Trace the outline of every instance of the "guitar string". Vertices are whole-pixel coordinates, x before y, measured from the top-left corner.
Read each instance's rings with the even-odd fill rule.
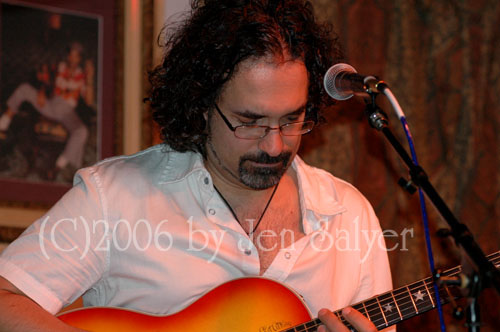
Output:
[[[402,317],[404,320],[406,315],[399,316],[393,319],[388,319],[386,324],[382,316],[381,311],[379,307],[375,303],[368,305],[370,306],[374,305],[377,308],[374,310],[370,309],[371,312],[376,311],[378,317],[371,322],[378,328],[382,328],[386,326],[391,326],[398,322],[402,321]],[[429,302],[431,300],[425,300],[425,305],[419,304],[417,307],[420,312],[426,312],[436,307],[436,306]],[[313,325],[308,326],[302,325],[306,330],[285,330],[288,331],[309,331],[313,328],[318,327],[322,323],[316,319],[312,321]],[[449,298],[449,296],[443,288],[438,290],[445,296],[442,296],[441,301],[442,304],[446,304]],[[432,278],[429,277],[425,279],[425,285],[429,286],[433,286]],[[433,287],[429,288],[429,292],[435,300],[435,292]],[[352,328],[352,326],[341,316],[340,320],[349,327]],[[415,312],[413,305],[407,307],[411,308],[412,313]],[[407,305],[412,302],[409,301],[402,304],[402,306]],[[407,299],[411,296],[406,296],[401,299]],[[396,300],[397,303],[401,305],[400,300]],[[382,296],[387,294],[381,294],[383,295],[377,296],[377,298]],[[394,302],[393,300],[387,303]],[[418,288],[412,288],[414,290]],[[333,312],[336,314],[338,312]],[[422,287],[423,285],[418,286]]]
[[[375,326],[380,327],[386,327],[385,321],[382,316],[380,308],[374,303],[367,306],[375,306],[376,308],[375,310],[371,309],[366,311],[372,312],[376,311],[377,318],[372,320]],[[429,299],[425,301],[426,305],[425,306],[417,305],[421,312],[426,312],[436,307],[434,305],[430,305]],[[387,327],[395,324],[396,323],[401,321],[401,316],[397,315],[399,316],[394,319],[387,319]],[[444,293],[441,301],[444,305],[449,298],[447,294],[444,289],[440,289],[440,293]],[[351,326],[341,315],[341,321],[349,327]],[[435,300],[435,293],[432,287],[430,290],[431,295]],[[430,280],[429,282],[425,281],[427,285],[432,285],[432,278],[426,278]],[[322,323],[314,321],[315,325],[311,325],[311,327],[316,327]],[[414,310],[413,304],[408,306],[411,310],[413,314]],[[409,301],[402,304],[403,306],[412,302]],[[401,299],[408,299],[410,296],[406,296]],[[397,303],[401,305],[400,300],[396,300]],[[402,315],[404,320],[406,315]],[[390,301],[387,303],[394,302],[395,301]],[[418,288],[413,288],[414,290]],[[423,285],[418,286],[422,287]],[[306,327],[309,329],[310,327]],[[383,294],[381,295],[387,295]]]
[[[431,276],[421,281],[414,283],[414,287],[409,289],[412,290],[423,289],[423,286],[426,286],[426,291],[424,292],[424,296],[430,294],[431,298],[435,300],[435,291],[433,285],[433,280]],[[396,298],[396,303],[405,306],[409,307],[414,312],[413,304],[409,305],[413,301],[402,302],[410,298],[410,296],[406,295],[408,292],[405,291],[405,295],[397,299]],[[423,303],[416,303],[417,307],[420,311],[435,308],[435,304],[428,302],[432,299],[428,299]],[[489,256],[490,260],[495,266],[499,264],[500,260],[500,253],[496,253]],[[455,275],[461,272],[461,265],[450,270],[446,271],[446,275]],[[449,296],[443,287],[439,289],[440,294],[444,293],[444,298],[449,299]],[[382,294],[376,298],[382,297],[387,294]],[[401,289],[392,291],[393,293]],[[393,300],[387,303],[395,302]],[[375,311],[379,311],[378,307]],[[440,301],[445,303],[447,301]]]
[[[373,306],[377,308],[366,310],[372,313],[371,320],[374,325],[378,327],[386,327],[386,320],[384,320],[382,315],[381,308],[376,304],[375,303],[368,305],[368,307]],[[308,331],[312,328],[316,328],[323,323],[317,319],[307,323],[313,323],[313,325],[307,326],[304,324],[303,326],[299,325],[294,329],[289,331]],[[401,316],[398,315],[398,317],[391,319],[391,318],[387,319],[387,326],[393,325],[395,321],[396,322],[401,321]],[[352,327],[345,319],[343,316],[339,316],[339,311],[333,312],[339,317],[341,322],[345,324],[348,327]],[[420,306],[421,311],[427,311],[433,308],[432,306],[424,307]],[[296,330],[297,327],[303,327],[306,329]],[[413,304],[411,308],[413,312]],[[374,310],[377,313],[373,314]]]
[[[362,302],[351,305],[355,307],[366,302],[372,301],[375,299],[381,299],[376,303],[382,303],[391,297],[382,300],[381,298],[390,294],[393,295],[398,291],[403,291],[387,303],[399,303],[398,296],[404,294],[406,295],[400,299],[407,299],[411,297],[406,294],[410,294],[409,290],[423,289],[424,284],[429,292],[428,299],[420,303],[425,303],[425,306],[419,305],[418,308],[423,313],[428,311],[436,307],[432,303],[430,306],[429,298],[435,298],[434,288],[428,288],[427,286],[433,284],[433,277],[428,277],[426,278],[395,290],[384,293]],[[418,314],[412,315],[407,315],[405,314],[403,319],[391,319],[387,320],[387,324],[384,322],[377,323],[381,320],[381,306],[373,302],[367,306],[370,307],[377,306],[378,319],[374,321],[372,321],[378,329],[393,325],[403,320],[414,316]],[[283,331],[281,332],[300,332],[312,331],[323,323],[317,318],[309,322],[304,323]],[[448,276],[452,276],[462,271],[461,265],[452,269],[445,271],[443,275]],[[490,255],[496,257],[490,260],[496,268],[500,268],[500,251],[498,254]],[[442,286],[438,291],[446,296],[441,297],[441,303],[446,303],[449,298],[445,289]],[[348,327],[352,329],[352,326],[348,323],[346,323],[344,317],[339,317]],[[457,290],[457,287],[451,287],[452,290]],[[413,303],[409,308],[413,311]],[[452,298],[456,296],[453,294],[449,294]],[[334,314],[339,315],[339,311],[334,312]],[[408,304],[411,302],[405,302]],[[370,311],[374,311],[371,308]]]
[[[387,326],[392,325],[396,322],[412,317],[417,314],[417,312],[426,312],[436,307],[428,300],[424,300],[424,302],[416,303],[417,311],[415,309],[411,301],[401,303],[401,299],[397,299],[396,302],[399,306],[399,307],[402,312],[400,316],[397,312],[391,313],[383,312],[387,320]],[[383,318],[381,310],[377,308],[376,318],[371,320],[376,326],[381,327],[386,326],[386,322]],[[439,294],[443,293],[444,296],[441,302],[445,304],[448,300],[447,294],[441,290]],[[435,292],[430,292],[432,297],[435,298]],[[405,295],[404,299],[408,299],[410,297]],[[397,317],[391,317],[395,315]]]
[[[372,323],[378,328],[383,328],[387,326],[391,326],[401,321],[400,317],[393,319],[387,320],[387,325],[382,317],[372,320]],[[320,320],[316,319],[312,321],[314,325],[306,326],[303,324],[304,329],[297,330],[296,328],[285,331],[295,332],[293,331],[300,332],[304,331],[305,332],[312,331],[320,325],[322,324]],[[340,321],[344,324],[349,328],[353,328],[345,319],[344,317],[340,316]],[[421,311],[425,312],[430,310],[436,306],[421,307]],[[442,302],[447,303],[444,296],[441,301]],[[381,311],[377,309],[378,313]],[[382,321],[379,324],[378,321]],[[338,312],[334,312],[335,314]],[[409,318],[411,317],[406,317]],[[298,327],[301,325],[297,326]]]
[[[402,311],[410,311],[410,314],[416,313],[415,308],[416,305],[418,311],[428,311],[436,306],[431,303],[429,298],[421,302],[413,304],[412,295],[412,291],[424,289],[424,286],[433,286],[432,278],[428,278],[423,281],[417,282],[411,289],[408,285],[408,290],[402,288],[392,291],[397,301],[392,300],[388,301],[387,304],[396,303]],[[366,311],[371,314],[372,322],[377,323],[376,325],[385,325],[384,315],[386,316],[386,320],[388,315],[384,312],[384,314],[382,312],[383,309],[375,302],[366,305],[366,308],[371,308]],[[429,293],[427,297],[431,296],[435,300],[435,293],[433,288],[428,287]],[[406,316],[406,313],[399,315],[399,313],[395,320],[400,321],[402,316]],[[390,294],[390,292],[377,296],[377,298]],[[404,291],[396,295],[395,291]],[[390,319],[387,323],[394,321],[394,319]],[[445,291],[440,289],[440,293]],[[445,296],[446,300],[449,296]],[[445,300],[441,302],[446,302]]]
[[[435,292],[434,287],[427,287],[429,286],[433,286],[433,281],[432,277],[427,277],[427,278],[389,292],[376,296],[377,299],[392,292],[395,298],[401,294],[394,294],[397,291],[403,290],[405,295],[395,301],[391,300],[386,303],[390,304],[391,302],[400,306],[400,308],[406,306],[403,310],[410,308],[412,313],[415,312],[413,304],[411,291],[423,288],[423,286],[427,286],[426,289],[427,297],[431,296],[435,300]],[[364,301],[367,315],[372,312],[372,316],[379,316],[371,320],[374,324],[374,325],[382,327],[386,325],[383,316],[381,306],[376,302],[367,305]],[[419,311],[426,312],[436,307],[436,306],[431,303],[429,307],[430,299],[421,304],[414,303]],[[488,255],[488,259],[498,268],[497,265],[500,264],[500,252]],[[461,265],[444,272],[447,275],[455,275],[461,272]],[[439,292],[445,292],[445,296],[441,298],[441,301],[444,305],[450,297],[443,288],[439,288]],[[400,316],[398,313],[399,318],[387,320],[388,325],[394,325],[388,322],[401,321],[401,316],[404,319],[405,314]],[[311,325],[311,327],[318,327],[322,322],[317,323],[318,319],[316,319],[306,323],[312,322],[316,325]],[[350,325],[341,315],[340,320],[345,324]],[[376,324],[375,322],[382,320],[384,324]],[[304,326],[308,332],[310,327],[306,327],[304,324],[296,326]],[[361,305],[361,303],[353,304],[353,307]],[[368,301],[374,300],[374,298],[366,300]],[[411,301],[401,302],[403,300],[407,300]],[[408,287],[408,291],[404,289]]]
[[[307,326],[304,324],[296,326],[294,329],[286,330],[291,332],[294,331],[299,332],[306,331],[312,331],[323,323],[317,319],[307,323],[313,323],[313,325]],[[376,311],[377,316],[380,316],[375,319],[371,320],[374,325],[378,328],[386,327],[385,321],[382,316],[381,311],[376,304],[377,308],[369,311]],[[397,322],[401,322],[401,318],[399,315],[398,318],[387,320],[387,326],[393,325]],[[339,320],[349,328],[353,328],[345,319],[342,315]],[[420,307],[421,311],[425,312],[435,307],[431,305],[426,307]],[[297,327],[302,327],[306,329],[297,330]],[[443,297],[441,302],[447,302]],[[337,311],[333,313],[339,317]],[[413,304],[411,307],[413,312]],[[379,324],[378,321],[382,321]],[[411,302],[406,302],[409,303]]]
[[[427,287],[429,286],[433,286],[433,282],[432,277],[428,277],[424,279],[416,282],[415,282],[404,287],[393,290],[375,297],[380,299],[382,296],[390,295],[392,292],[396,297],[404,293],[405,295],[396,300],[397,304],[407,305],[412,302],[411,299],[411,295],[409,295],[412,291],[422,289],[426,286],[426,294],[428,289],[431,296],[435,296],[435,292],[433,287]],[[364,302],[366,307],[371,309],[366,311],[373,314],[374,313],[380,312],[379,305],[375,302],[366,305],[366,302],[376,299],[374,298],[366,300],[368,301]],[[495,253],[489,256],[490,260],[495,266],[500,263],[500,251],[499,253]],[[452,275],[457,274],[462,270],[460,265],[445,272],[446,275]],[[403,290],[403,293],[399,294],[395,294],[395,292]],[[406,300],[410,298],[410,301],[405,302],[401,302],[402,300]],[[393,300],[387,302],[390,303],[395,301]],[[414,309],[412,304],[410,308]],[[408,287],[409,291],[405,289]],[[352,306],[358,305],[357,303]],[[440,289],[441,292],[444,289]]]
[[[433,286],[432,277],[428,277],[407,286],[409,290],[415,290],[423,287],[424,286]],[[378,317],[371,321],[377,326],[383,327],[385,324],[385,319],[382,325],[374,323],[383,319],[380,307],[375,302],[367,306],[375,306],[375,309],[366,310],[367,314],[371,312],[373,317],[373,311],[376,311]],[[401,300],[409,299],[411,296],[406,295],[398,299],[389,301],[388,303],[395,302],[402,307],[407,306],[414,313],[413,301],[409,301],[401,303]],[[424,301],[425,305],[419,304],[416,309],[420,308],[420,311],[426,312],[436,307],[432,303],[429,307],[430,299]],[[495,266],[499,264],[500,260],[500,252],[490,255],[488,258]],[[448,275],[453,275],[459,273],[461,270],[461,265],[445,272]],[[404,289],[407,287],[403,287],[377,296],[379,298],[399,290],[404,290],[404,294],[411,293]],[[441,300],[444,305],[450,297],[442,287],[439,291],[445,293]],[[429,295],[435,299],[435,292],[433,287],[427,287],[426,291],[429,290]],[[388,325],[393,325],[392,322],[396,321],[398,322],[402,320],[400,315],[399,318],[393,319],[387,321]],[[316,328],[321,322],[317,323],[317,319],[310,322],[314,322]],[[340,315],[342,323],[345,323],[345,319]],[[352,305],[358,307],[360,303]],[[411,285],[415,287],[410,288]],[[349,327],[351,325],[347,323]],[[408,304],[412,303],[411,306]]]
[[[404,310],[410,309],[411,313],[415,312],[413,304],[413,301],[403,301],[410,299],[411,295],[407,295],[413,291],[418,289],[422,290],[425,285],[427,295],[435,299],[435,294],[432,277],[429,277],[414,283],[407,286],[410,291],[405,290],[405,287],[394,290],[377,296],[378,299],[391,293],[395,295],[396,301],[392,300],[388,300],[387,304],[394,303]],[[391,316],[386,314],[382,315],[381,307],[375,302],[373,302],[366,307],[368,307],[367,314],[373,314],[370,316],[378,316],[372,320],[374,323],[380,321],[381,323],[376,326],[385,326],[385,322],[384,317]],[[416,303],[417,309],[425,312],[436,307],[429,298],[422,303]],[[495,253],[488,256],[489,260],[497,267],[500,261],[500,253]],[[459,273],[461,270],[461,265],[450,270],[446,271],[446,275],[453,275]],[[449,300],[449,296],[443,288],[438,291],[444,295],[441,303],[445,303]],[[401,316],[406,316],[397,314],[399,316],[394,319],[388,318],[387,323],[395,321],[401,321]],[[402,294],[394,294],[395,292],[403,290],[404,296],[398,297]],[[383,298],[382,303],[388,299],[384,299]]]
[[[388,320],[389,325],[392,325],[405,319],[418,315],[418,313],[414,310],[413,305],[409,305],[410,313],[402,314],[402,320],[401,317],[396,317],[393,319]],[[434,304],[432,304],[429,299],[422,303],[417,304],[418,312],[424,313],[433,309],[437,306]],[[449,302],[450,298],[448,294],[443,288],[439,290],[441,297],[441,304],[445,304]],[[433,288],[430,292],[433,299],[437,298],[436,297]],[[385,324],[380,324],[380,326],[384,326]],[[431,281],[428,285],[432,285]],[[452,295],[454,298],[453,294]]]
[[[414,311],[413,301],[411,299],[412,295],[412,291],[418,290],[422,290],[425,285],[429,285],[431,283],[421,281],[411,287],[408,284],[408,290],[406,287],[394,290],[377,296],[378,300],[379,299],[384,296],[388,296],[388,299],[381,299],[382,303],[388,302],[387,304],[395,303],[399,306],[400,310],[411,309],[411,311]],[[379,320],[383,321],[383,309],[374,298],[373,299],[369,299],[364,303],[366,308],[366,313],[371,319],[373,323]],[[392,300],[390,296],[392,292],[396,300],[397,301]],[[416,303],[418,309],[419,307],[423,309],[423,307],[418,303]],[[353,307],[360,306],[355,304]],[[432,297],[434,293],[430,292]],[[374,301],[370,303],[365,303],[370,301]],[[389,302],[385,300],[390,299]],[[398,294],[397,291],[401,291]],[[424,300],[427,302],[428,300]]]

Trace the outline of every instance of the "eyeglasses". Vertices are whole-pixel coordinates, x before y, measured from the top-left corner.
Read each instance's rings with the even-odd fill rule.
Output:
[[[216,103],[214,103],[216,109],[219,114],[229,129],[234,132],[235,136],[242,139],[259,139],[264,137],[272,130],[279,130],[280,134],[284,136],[297,136],[305,134],[309,132],[314,128],[315,122],[311,120],[296,122],[292,122],[283,124],[278,127],[274,128],[268,126],[256,125],[241,125],[233,127],[227,118],[223,114]]]

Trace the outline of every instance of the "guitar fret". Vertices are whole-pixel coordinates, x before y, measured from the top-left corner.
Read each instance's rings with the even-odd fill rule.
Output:
[[[310,321],[304,324],[305,327],[308,328],[316,325],[317,324],[315,320],[311,321]]]
[[[334,313],[341,322],[348,328],[352,331],[356,332],[356,330],[351,326],[349,322],[345,320],[345,319],[341,314],[342,310],[339,310],[335,312]],[[354,306],[353,307],[354,309]]]
[[[369,320],[371,321],[371,319],[370,315],[369,315],[365,305],[365,302],[362,302],[363,308],[365,312],[365,315],[368,319]]]
[[[388,326],[387,321],[387,319],[385,315],[379,300],[377,296],[376,298],[375,298],[380,309],[380,311],[384,320],[386,326]]]
[[[315,319],[314,322],[315,324],[312,326],[310,327],[314,329],[311,331],[316,332],[317,327],[322,324],[322,323],[319,318]]]
[[[316,320],[312,320],[314,321],[309,321],[305,323],[294,327],[294,331],[297,332],[304,332],[315,331],[310,328],[315,328],[317,327]]]
[[[396,306],[401,321],[403,320],[403,316],[402,315],[398,304],[394,296],[394,294],[392,290],[390,293]]]
[[[306,331],[316,331],[317,328],[320,323],[321,325],[321,321],[319,319],[315,319],[315,320],[308,322],[304,324],[306,328]]]
[[[352,305],[353,308],[359,311],[371,321],[379,330],[435,308],[436,304],[434,300],[435,291],[432,278],[429,277],[414,283],[380,295],[362,302]],[[445,289],[440,286],[439,291],[441,298],[441,302],[444,304],[448,302],[450,298],[461,298],[461,293],[447,294]],[[500,252],[487,256],[498,269],[500,261]],[[459,266],[445,271],[442,275],[451,276],[456,275],[461,271],[461,267]],[[355,331],[350,324],[345,321],[341,316],[340,311],[334,312],[351,331]],[[290,329],[289,332],[311,332],[316,330],[294,330]],[[456,287],[452,287],[448,290],[456,291]],[[318,321],[316,327],[322,322]],[[393,311],[394,307],[397,310]]]
[[[372,320],[373,324],[379,327],[385,326],[385,323],[382,311],[378,303],[377,298],[373,298],[365,302],[367,307],[367,311],[368,311],[371,317],[371,322]]]
[[[427,286],[427,278],[424,282],[425,287],[429,298],[432,304],[433,309],[435,306],[435,304],[432,296],[431,295]],[[434,285],[431,283],[433,287],[434,289]]]
[[[284,331],[285,332],[298,332],[301,331],[297,328],[301,328],[299,327],[303,326],[303,323],[302,325],[298,325],[290,328]]]
[[[427,290],[428,290],[425,280],[409,285],[412,290],[412,296],[415,303],[419,312],[424,312],[433,308],[435,307],[432,304],[431,298],[432,297],[428,296]]]
[[[396,310],[397,306],[397,305],[393,296],[391,292],[388,293],[384,294],[383,294],[378,297],[381,306],[383,310],[383,313],[386,319],[386,327],[401,321],[401,315],[400,315],[398,310]]]
[[[409,297],[411,297],[411,294],[409,294],[405,287],[393,291],[394,296],[399,307],[402,317],[405,319],[415,316],[415,310]]]
[[[418,314],[418,310],[416,305],[413,299],[413,297],[410,290],[408,286],[406,286],[406,288],[408,291],[408,293],[412,303],[415,310],[415,313]]]
[[[422,280],[386,293],[359,303],[352,307],[362,313],[380,329],[385,328],[386,326],[395,324],[401,321],[433,309],[436,305],[434,298],[435,289],[431,277]],[[450,297],[457,298],[463,297],[459,292],[450,296],[440,287],[439,292],[441,296],[441,302],[444,304],[448,302]],[[500,267],[500,252],[488,255],[488,259],[498,268]],[[444,271],[443,275],[450,276],[457,275],[461,270],[461,266]],[[390,312],[393,303],[398,312]],[[456,287],[453,287],[449,290],[456,291]],[[380,307],[387,308],[381,312]]]

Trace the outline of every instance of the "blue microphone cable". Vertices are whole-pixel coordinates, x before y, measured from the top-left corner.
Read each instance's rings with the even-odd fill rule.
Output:
[[[418,167],[418,162],[411,133],[405,116],[397,100],[388,87],[384,88],[382,93],[388,98],[402,124],[409,146],[413,162]],[[424,194],[420,187],[418,188],[419,198],[423,224],[424,228],[427,253],[431,272],[434,274],[435,270],[435,266],[428,223],[428,218]],[[443,314],[441,301],[437,284],[433,282],[437,307],[440,323],[441,331],[444,332],[446,331]]]

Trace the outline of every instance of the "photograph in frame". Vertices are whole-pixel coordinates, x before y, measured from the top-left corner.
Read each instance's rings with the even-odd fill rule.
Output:
[[[83,166],[97,162],[97,120],[99,111],[96,70],[98,66],[99,50],[99,18],[56,10],[2,2],[1,38],[2,56],[0,61],[2,78],[0,88],[1,103],[0,128],[0,177],[38,182],[46,181],[71,184],[74,172]]]
[[[0,200],[53,203],[70,188],[76,170],[94,164],[99,160],[112,155],[113,133],[112,121],[114,88],[113,77],[113,59],[114,55],[113,34],[113,1],[105,1],[96,6],[96,0],[83,3],[44,1],[24,1],[0,0]],[[106,72],[102,71],[106,64]]]

